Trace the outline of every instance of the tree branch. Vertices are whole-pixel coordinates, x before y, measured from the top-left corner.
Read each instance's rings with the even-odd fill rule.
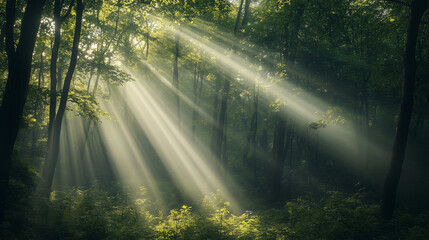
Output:
[[[64,16],[61,17],[61,22],[65,20],[69,15],[71,11],[72,7],[74,4],[74,0],[72,0],[68,9]]]

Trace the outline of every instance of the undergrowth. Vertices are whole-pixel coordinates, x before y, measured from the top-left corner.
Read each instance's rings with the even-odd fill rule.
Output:
[[[107,190],[99,186],[95,186],[85,190],[73,189],[67,192],[53,191],[49,200],[35,204],[29,215],[25,225],[20,227],[19,232],[9,221],[2,224],[0,229],[1,239],[188,239],[301,239],[423,239],[429,236],[429,216],[423,214],[416,216],[401,214],[391,221],[385,221],[379,218],[379,209],[377,205],[365,203],[361,194],[349,195],[339,192],[330,192],[324,199],[301,198],[285,203],[284,207],[274,209],[255,211],[246,211],[239,214],[233,213],[230,204],[222,199],[220,193],[214,193],[206,195],[197,211],[191,206],[185,206],[167,211],[156,209],[143,188],[131,195],[116,189]]]

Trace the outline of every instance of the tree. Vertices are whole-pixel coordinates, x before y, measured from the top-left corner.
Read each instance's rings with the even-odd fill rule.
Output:
[[[403,75],[402,98],[399,116],[397,124],[389,170],[386,177],[383,191],[381,207],[381,213],[383,218],[390,219],[393,215],[395,204],[398,184],[401,174],[407,143],[413,105],[416,71],[417,67],[415,57],[416,45],[418,37],[418,31],[420,23],[424,13],[428,7],[428,0],[412,0],[410,7],[410,15],[405,46],[403,61]]]
[[[284,163],[289,142],[284,139],[289,135],[286,133],[286,129],[290,130],[290,127],[286,127],[287,120],[284,106],[280,106],[276,114],[273,144],[273,151],[270,176],[271,176],[271,183],[270,187],[271,195],[273,201],[278,201],[281,195],[280,194]],[[288,7],[290,8],[289,12],[290,16],[289,21],[285,23],[283,37],[284,50],[283,55],[286,71],[288,71],[288,76],[289,80],[293,80],[297,76],[294,76],[293,71],[289,72],[288,70],[293,69],[295,62],[298,45],[298,33],[300,29],[305,6],[302,2],[293,2],[295,3]]]
[[[5,40],[6,46],[5,46],[8,58],[8,75],[6,87],[0,109],[0,154],[1,158],[0,165],[0,223],[4,220],[5,201],[6,201],[9,178],[12,160],[12,155],[20,124],[26,99],[30,77],[31,69],[32,56],[39,27],[45,0],[28,0],[23,18],[21,22],[21,29],[18,44],[15,50],[14,31],[14,26],[16,19],[15,15],[16,9],[16,0],[8,0],[6,4]]]
[[[60,144],[60,136],[63,117],[66,109],[67,101],[72,78],[76,67],[78,52],[79,43],[80,39],[82,23],[82,17],[84,8],[83,5],[82,0],[77,0],[76,9],[76,16],[75,31],[73,41],[72,53],[70,59],[69,67],[64,81],[64,87],[62,91],[59,108],[53,120],[52,127],[48,142],[48,152],[43,172],[43,177],[45,181],[46,187],[46,193],[49,194],[51,189],[52,184],[56,166],[58,161],[58,157]],[[61,9],[60,7],[54,9],[54,11],[58,11],[56,15],[59,16]],[[60,1],[56,0],[55,5],[60,6]],[[58,29],[60,30],[60,26]]]

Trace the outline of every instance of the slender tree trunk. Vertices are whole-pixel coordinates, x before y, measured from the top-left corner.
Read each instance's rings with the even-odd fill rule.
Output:
[[[6,87],[3,95],[2,104],[0,108],[0,154],[1,158],[0,163],[0,224],[4,219],[8,185],[12,160],[12,156],[13,150],[19,129],[19,124],[21,120],[26,99],[31,70],[32,56],[34,49],[37,34],[45,1],[43,0],[28,0],[23,18],[21,22],[21,28],[19,41],[16,50],[15,49],[13,37],[14,31],[16,4],[16,0],[8,0],[6,4],[6,17],[5,28],[6,50],[8,58],[8,77]]]
[[[228,153],[227,136],[228,120],[227,116],[227,112],[225,112],[225,116],[223,133],[223,137],[221,145],[222,145],[221,163],[221,165],[223,168],[223,169],[227,168],[228,164]]]
[[[148,31],[146,38],[146,59],[148,59],[149,53],[149,47],[150,45],[149,46],[150,39],[150,35]]]
[[[253,105],[251,111],[250,129],[247,135],[245,150],[243,156],[243,160],[242,160],[245,165],[249,165],[248,157],[252,147],[255,147],[256,135],[257,122],[258,110],[258,96],[259,88],[260,87],[256,88],[256,84],[254,84],[253,89],[253,98],[252,96],[253,101]],[[253,159],[252,154],[250,157]]]
[[[289,146],[289,167],[288,186],[288,195],[289,199],[292,198],[293,177],[292,173],[293,167],[293,143],[295,135],[295,123],[292,123],[291,126],[291,130],[290,134],[288,148]]]
[[[259,86],[255,89],[254,94],[254,102],[252,118],[251,123],[251,127],[250,131],[251,135],[250,143],[251,147],[251,161],[253,170],[254,182],[256,185],[257,181],[257,146],[256,139],[258,123],[258,112],[259,92]]]
[[[63,86],[63,80],[62,82],[63,76],[63,62],[62,62],[59,67],[57,73],[58,71],[57,84],[57,88],[56,88],[59,93],[62,90]]]
[[[173,86],[175,87],[176,93],[176,102],[178,122],[180,126],[180,101],[179,82],[178,63],[179,54],[179,50],[180,38],[179,34],[176,34],[175,39],[175,53],[173,69]]]
[[[382,196],[381,207],[381,213],[383,218],[388,219],[392,217],[395,205],[397,190],[402,168],[406,148],[409,128],[412,112],[414,92],[416,73],[416,62],[415,58],[416,44],[418,36],[418,30],[423,15],[427,8],[428,0],[413,0],[411,4],[411,12],[404,52],[403,73],[403,81],[402,98],[399,116],[396,131],[389,170],[386,177]]]
[[[87,92],[89,95],[89,92],[91,81],[93,77],[94,73],[94,69],[93,69],[90,74],[90,76],[88,80],[87,88]]]
[[[72,51],[71,57],[68,70],[64,82],[64,86],[62,92],[58,111],[56,115],[55,120],[53,127],[52,139],[49,143],[48,155],[46,160],[45,167],[43,173],[43,177],[45,181],[46,187],[46,193],[48,198],[51,189],[56,166],[58,161],[59,150],[60,144],[60,138],[62,122],[66,107],[68,95],[72,79],[75,69],[77,63],[78,49],[80,39],[82,22],[83,9],[84,9],[83,5],[82,0],[77,0],[77,8],[75,28]]]
[[[271,178],[270,189],[271,200],[274,202],[279,200],[280,196],[283,167],[284,159],[285,133],[286,121],[282,115],[282,111],[277,111],[275,118],[275,125],[273,145],[273,150],[271,164],[270,174]]]
[[[37,148],[36,143],[39,137],[40,133],[40,126],[39,124],[35,124],[34,128],[33,126],[32,138],[31,159],[34,159],[36,154]],[[36,101],[34,106],[33,107],[33,115],[36,120],[37,123],[41,122],[41,116],[44,109],[44,105],[40,105],[41,100],[42,100],[40,95],[37,95]],[[44,69],[43,56],[44,48],[43,48],[40,54],[40,66],[38,78],[38,86],[37,88],[40,93],[42,82],[44,78]]]
[[[271,195],[272,201],[276,201],[280,200],[280,194],[283,175],[284,160],[288,149],[285,146],[285,139],[287,120],[285,117],[286,110],[282,105],[276,115],[273,145],[273,151],[271,165]],[[297,12],[292,22],[294,24],[285,23],[284,27],[285,31],[284,40],[284,51],[283,55],[285,64],[287,69],[289,68],[289,64],[293,66],[295,64],[295,60],[298,44],[298,33],[301,26],[301,21],[304,11],[304,3],[297,3]],[[289,79],[294,79],[296,76],[289,74]],[[288,129],[289,132],[290,127]]]
[[[93,90],[92,94],[94,98],[98,87],[98,86],[101,74],[101,61],[98,65],[97,70],[97,74]],[[104,60],[99,60],[102,61]]]
[[[52,130],[55,119],[56,112],[57,96],[57,67],[58,55],[61,37],[61,17],[60,15],[61,11],[61,7],[60,0],[56,0],[54,6],[54,20],[55,24],[54,37],[54,43],[52,48],[50,66],[50,76],[51,80],[50,87],[50,97],[49,114],[48,137],[50,139],[52,135]]]
[[[222,158],[222,143],[223,143],[226,125],[227,99],[228,101],[230,86],[230,81],[226,78],[225,83],[222,92],[222,96],[220,110],[218,124],[216,139],[216,145],[215,154],[221,162]],[[224,165],[224,162],[222,162],[222,165]]]
[[[250,18],[250,6],[251,0],[245,0],[244,16],[243,17],[242,24],[240,25],[244,26],[248,24],[249,16]]]
[[[38,82],[38,89],[40,89],[43,84],[44,86],[44,63],[43,56],[44,48],[43,48],[40,54],[40,66]]]
[[[216,88],[213,103],[213,117],[212,119],[213,123],[212,127],[211,144],[211,149],[214,155],[215,154],[216,156],[217,145],[216,147],[217,142],[216,138],[217,138],[218,125],[218,121],[219,103],[219,93],[220,89],[219,84],[220,78],[216,79]]]
[[[237,35],[239,27],[240,17],[241,19],[242,9],[244,0],[240,0],[240,3],[239,8],[237,14],[234,30],[234,35]]]
[[[194,140],[194,138],[196,130],[196,125],[198,114],[197,108],[198,96],[199,80],[198,67],[198,63],[196,62],[194,66],[193,93],[193,102],[194,104],[192,114],[192,128],[191,126],[192,132],[192,140]]]

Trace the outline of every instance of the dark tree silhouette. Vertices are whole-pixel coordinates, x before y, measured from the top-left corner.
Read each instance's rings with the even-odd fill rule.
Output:
[[[27,95],[31,69],[32,56],[39,27],[42,13],[45,2],[44,0],[28,0],[23,18],[21,22],[21,28],[20,35],[17,47],[14,46],[15,42],[13,38],[14,32],[14,26],[16,19],[15,13],[16,11],[16,0],[8,0],[6,4],[6,17],[5,28],[6,50],[8,58],[8,75],[7,82],[3,97],[2,104],[0,108],[0,209],[0,222],[4,221],[4,216],[5,204],[12,160],[12,155],[20,124]]]
[[[395,134],[391,160],[389,169],[386,177],[382,196],[381,213],[384,218],[388,219],[392,218],[396,200],[397,188],[401,174],[404,157],[407,144],[409,128],[412,113],[414,93],[416,73],[416,69],[417,67],[415,57],[416,46],[419,26],[424,13],[427,10],[428,0],[413,0],[410,6],[411,10],[410,18],[405,46],[403,62],[403,82],[401,106]]]

